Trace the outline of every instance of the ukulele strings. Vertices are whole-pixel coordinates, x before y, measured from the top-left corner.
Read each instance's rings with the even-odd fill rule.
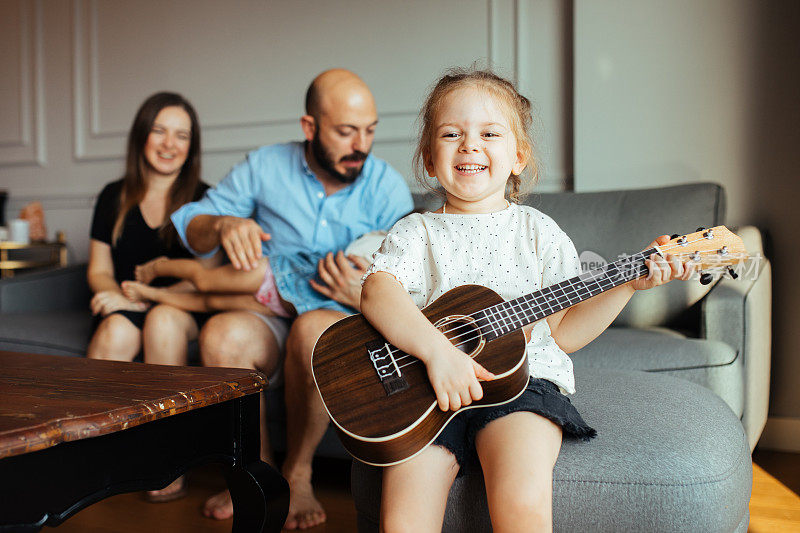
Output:
[[[533,310],[543,312],[548,306],[552,312],[553,307],[547,301],[543,304],[533,304],[528,301],[511,304],[507,301],[484,309],[487,321],[487,325],[502,332],[503,328],[509,326],[502,324],[503,321],[514,320],[509,313],[507,320],[500,316],[499,312],[495,313],[496,308],[502,307],[511,311],[519,317],[521,315],[516,311],[529,312]],[[480,339],[482,335],[479,330],[476,335],[468,336],[477,330],[470,324],[462,324],[455,327],[441,330],[443,334],[453,333],[462,329],[467,330],[448,339],[458,348]],[[582,280],[584,287],[571,286],[570,290],[564,289],[564,295],[568,300],[571,295],[576,295],[580,298],[580,290],[587,290],[591,291],[588,285],[593,282],[602,292],[614,287],[613,283],[592,272],[592,279]],[[395,359],[400,369],[420,361],[408,353],[400,352],[404,354]],[[501,318],[489,318],[489,312],[495,314]],[[400,364],[400,362],[410,358],[413,360],[407,363]],[[527,304],[527,309],[523,308],[522,304]],[[392,348],[388,350],[393,354]]]
[[[591,271],[586,274],[591,274],[591,278],[580,281],[584,286],[577,286],[570,283],[571,286],[569,290],[563,288],[564,293],[562,299],[565,297],[571,300],[570,296],[577,295],[580,299],[582,290],[590,290],[588,284],[595,283],[602,292],[613,287],[613,284],[609,285],[603,285],[599,282],[607,281],[604,277],[606,272],[595,271]],[[505,306],[508,309],[513,311],[519,317],[517,310],[524,310],[521,304],[526,304],[530,312],[534,307],[538,311],[545,311],[545,304],[552,309],[552,307],[547,300],[542,304],[533,305],[530,301],[525,301],[510,305],[507,301],[487,308],[481,311],[487,311],[499,317],[498,308]],[[466,328],[468,331],[464,333],[450,338],[451,341],[458,340],[461,336],[474,330],[470,324],[463,324],[454,328],[443,330],[444,333],[452,333],[462,328]],[[488,325],[494,328],[494,324],[498,324],[500,328],[507,327],[501,323],[501,321],[516,320],[509,315],[508,318],[490,318],[487,312],[486,317],[488,321]],[[639,269],[644,266],[644,259],[646,259],[641,252],[630,257],[642,256],[634,261],[640,263],[634,268]],[[467,340],[455,346],[461,346],[465,343],[476,339],[472,338]],[[547,287],[539,291],[547,291],[551,287]],[[467,315],[474,319],[477,312],[472,315]],[[647,272],[636,272],[640,276]],[[663,251],[668,248],[662,248]]]
[[[463,328],[465,328],[467,331],[453,337],[448,337],[451,342],[461,339],[461,341],[453,344],[456,347],[460,347],[470,343],[481,338],[482,334],[478,330],[477,335],[463,339],[460,338],[475,331],[471,324],[463,324],[454,328],[442,330],[443,333],[451,333]],[[588,289],[587,283],[595,283],[602,292],[614,287],[613,283],[603,285],[599,282],[607,280],[596,276],[601,273],[590,272],[592,278],[588,280],[581,280],[584,286],[576,288],[572,283],[570,293],[564,288],[564,295],[568,298],[572,295],[576,295],[580,296],[579,291],[582,289]],[[528,305],[528,311],[535,307],[539,311],[545,311],[544,305],[531,305],[530,302],[526,301],[517,304],[513,304],[509,306],[507,301],[485,309],[484,311],[493,311],[496,307],[506,306],[506,308],[512,310],[518,316],[517,309],[522,310],[524,309],[520,306],[524,303]],[[489,319],[488,324],[494,329],[501,329],[506,326],[502,325],[502,321],[513,320],[509,314],[507,319],[501,316],[499,319]],[[410,358],[414,359],[410,362],[398,366],[402,368],[419,361],[416,357],[405,353],[395,348],[399,352],[403,354],[394,361],[399,362]],[[662,251],[671,250],[680,247],[685,245],[675,245],[670,247],[661,247]],[[637,268],[641,269],[644,265],[645,256],[641,256]],[[711,251],[698,252],[698,253],[707,255],[717,252]],[[697,239],[694,241],[687,242],[686,245],[703,240],[706,239]],[[552,312],[552,307],[546,300],[545,302]],[[639,276],[646,274],[646,270],[643,272],[638,272]],[[676,254],[683,257],[688,254]],[[389,348],[389,354],[395,353]],[[496,323],[500,328],[493,328]],[[634,254],[634,257],[641,254],[642,253]],[[468,315],[471,317],[474,315]]]
[[[481,311],[486,311],[485,315],[490,326],[494,329],[500,329],[501,332],[504,325],[500,322],[509,320],[502,318],[496,319],[489,319],[488,312],[492,310],[493,314],[496,308],[503,306],[512,311],[518,316],[517,310],[525,311],[522,307],[523,303],[527,304],[529,313],[534,307],[538,311],[544,311],[544,305],[532,305],[531,302],[527,301],[509,305],[505,302],[491,306]],[[583,289],[587,291],[589,283],[594,283],[604,292],[613,287],[613,283],[608,282],[608,285],[601,285],[605,271],[590,271],[591,278],[586,280],[581,280],[583,287],[577,287],[571,284],[569,292],[564,288],[564,295],[569,299],[571,295],[576,295],[580,298],[579,290]],[[480,339],[482,335],[479,330],[477,335],[463,339],[460,338],[475,331],[471,324],[462,324],[453,328],[441,330],[444,333],[452,333],[462,329],[467,330],[453,337],[448,337],[455,347],[461,347],[472,342]],[[403,368],[420,360],[395,348],[394,349],[404,354],[394,359],[398,364],[398,368]],[[658,247],[664,252],[687,246],[690,244],[703,241],[708,239],[702,238],[697,238],[682,245],[676,244],[669,246]],[[642,255],[640,258],[635,260],[638,264],[635,268],[640,269],[644,264],[644,260],[648,259]],[[702,255],[716,253],[715,251],[696,252]],[[399,363],[411,357],[413,360],[407,363],[400,365]],[[692,256],[694,252],[690,254],[675,254],[682,258],[687,255]],[[387,350],[393,357],[394,351],[390,346]],[[544,301],[546,305],[552,309],[548,301]],[[635,257],[642,254],[641,252],[630,257]],[[496,323],[500,328],[493,327]],[[646,273],[642,272],[637,278]]]
[[[597,288],[601,288],[601,293],[613,287],[600,285],[600,281],[605,281],[604,277],[607,271],[589,271],[587,274],[591,274],[591,279],[580,280],[583,286],[577,286],[571,283],[570,292],[563,288],[564,294],[561,298],[565,297],[571,300],[571,296],[576,295],[580,297],[580,290],[588,290],[587,284],[592,282],[597,284]],[[489,311],[496,315],[500,316],[496,311],[501,307],[505,306],[516,313],[518,318],[520,314],[515,311],[524,309],[520,306],[524,303],[530,308],[534,307],[539,311],[545,311],[544,304],[552,309],[547,300],[542,304],[532,305],[530,301],[525,301],[518,304],[513,304],[509,306],[507,301],[489,307],[481,311]],[[631,258],[640,257],[633,262],[638,263],[634,268],[639,269],[644,266],[644,260],[648,258],[641,254],[644,252],[640,252],[629,257]],[[497,323],[502,329],[501,321],[514,320],[510,315],[506,318],[500,317],[499,319],[495,318],[489,319],[488,313],[486,314],[490,327]],[[461,328],[468,328],[468,332],[473,330],[470,324],[463,324],[452,329],[443,330],[443,332],[451,333]],[[662,247],[662,251],[667,251],[675,248],[682,247],[682,245],[675,245],[671,247]],[[696,242],[707,239],[697,239],[686,243],[686,245]],[[716,252],[710,251],[698,252],[701,254],[710,254]],[[637,272],[637,278],[647,273],[645,272]],[[452,341],[459,339],[461,335],[456,336],[449,339]],[[548,291],[551,287],[547,287],[536,292]],[[467,316],[474,318],[479,311],[471,315]],[[678,254],[681,258],[687,255],[687,254]],[[475,339],[469,339],[464,342],[468,342]],[[455,346],[460,346],[463,344],[458,344]],[[690,256],[693,254],[688,254]],[[551,290],[551,295],[553,294]]]

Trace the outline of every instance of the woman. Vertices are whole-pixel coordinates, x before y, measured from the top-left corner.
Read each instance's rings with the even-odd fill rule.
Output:
[[[132,361],[143,348],[145,363],[185,365],[188,341],[195,339],[205,316],[199,313],[194,314],[163,305],[148,311],[148,306],[140,302],[133,303],[124,296],[120,285],[123,280],[135,280],[134,267],[160,256],[179,258],[192,256],[182,246],[169,217],[182,204],[200,199],[208,186],[200,181],[200,129],[196,112],[188,101],[179,94],[160,92],[149,97],[138,110],[129,133],[125,173],[122,179],[109,183],[98,196],[92,223],[87,279],[94,296],[89,304],[96,319],[96,327],[88,348],[89,358]],[[164,490],[149,493],[153,501],[178,498],[184,491],[184,482],[180,479]],[[192,290],[190,283],[175,280],[156,280],[161,286],[176,284],[172,288]]]

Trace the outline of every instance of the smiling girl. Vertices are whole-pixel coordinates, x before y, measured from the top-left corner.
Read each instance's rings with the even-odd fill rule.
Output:
[[[572,241],[550,218],[535,209],[517,204],[524,169],[530,169],[535,181],[536,167],[528,130],[531,123],[530,103],[511,83],[489,72],[456,70],[439,79],[421,110],[422,129],[415,159],[417,169],[436,179],[444,192],[444,204],[437,212],[408,215],[392,228],[364,279],[361,312],[392,345],[423,360],[441,411],[456,411],[484,397],[480,381],[495,379],[492,374],[454,346],[419,310],[460,284],[476,284],[488,287],[509,300],[580,274],[580,262]],[[483,470],[493,531],[552,531],[552,474],[563,436],[587,440],[596,435],[565,396],[576,391],[569,353],[587,344],[604,330],[637,290],[647,289],[676,278],[688,278],[692,270],[670,257],[648,260],[649,275],[600,295],[525,328],[530,381],[523,394],[507,404],[467,409],[457,413],[430,446],[406,462],[387,467],[382,474],[381,525],[383,531],[441,531],[448,491],[456,476],[466,468],[479,467]]]

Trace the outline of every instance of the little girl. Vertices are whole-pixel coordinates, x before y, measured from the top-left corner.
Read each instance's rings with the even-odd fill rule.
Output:
[[[386,232],[377,231],[365,234],[351,243],[344,252],[314,257],[305,255],[261,257],[258,267],[250,271],[238,270],[229,265],[208,269],[194,259],[168,259],[162,256],[135,268],[136,282],[128,281],[122,283],[123,293],[132,301],[151,301],[166,304],[189,311],[247,310],[275,316],[290,317],[315,309],[326,307],[350,314],[359,302],[338,302],[329,288],[334,279],[314,279],[318,271],[325,272],[347,267],[348,260],[362,271],[370,264],[368,260],[378,248]],[[191,281],[199,292],[177,292],[149,286],[150,281],[160,277],[171,277]],[[319,262],[325,262],[325,269],[318,269]]]
[[[421,135],[414,159],[420,181],[423,168],[444,190],[445,203],[437,212],[408,215],[392,228],[364,279],[361,303],[363,315],[390,343],[424,361],[440,410],[457,410],[482,398],[481,380],[493,380],[493,375],[454,346],[419,310],[456,285],[475,284],[489,287],[508,300],[580,274],[580,262],[573,243],[553,220],[535,209],[517,204],[523,169],[532,167],[534,181],[537,173],[528,131],[531,121],[530,102],[507,81],[489,72],[456,70],[439,79],[421,110]],[[688,279],[694,269],[668,255],[664,259],[653,255],[647,262],[650,274],[525,327],[530,375],[529,387],[516,400],[499,406],[467,409],[455,416],[430,446],[408,461],[384,468],[380,524],[383,531],[441,531],[449,488],[460,470],[478,461],[483,471],[493,531],[552,531],[552,474],[563,435],[588,440],[595,435],[565,395],[575,391],[570,353],[589,343],[609,325],[634,293],[677,278]],[[669,239],[664,235],[655,242],[663,244]]]

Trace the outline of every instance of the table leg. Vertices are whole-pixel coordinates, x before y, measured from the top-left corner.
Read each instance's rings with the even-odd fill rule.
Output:
[[[289,499],[287,482],[278,472],[265,463],[259,461],[243,467],[230,467],[226,469],[226,477],[234,506],[233,533],[256,532],[280,532],[288,512]]]
[[[234,507],[232,533],[252,532],[280,532],[288,514],[289,498],[289,489],[287,481],[272,467],[260,460],[261,447],[259,425],[261,420],[259,394],[256,394],[234,400],[234,417],[236,421],[234,433],[238,446],[234,464],[227,463],[226,476]]]
[[[106,435],[62,443],[47,449],[0,459],[0,533],[37,532],[45,525],[55,527],[83,508],[112,495],[126,492],[161,488],[192,466],[210,463],[225,464],[235,510],[233,532],[280,531],[288,512],[288,483],[273,468],[259,460],[259,401],[257,393],[245,397],[179,414]]]

